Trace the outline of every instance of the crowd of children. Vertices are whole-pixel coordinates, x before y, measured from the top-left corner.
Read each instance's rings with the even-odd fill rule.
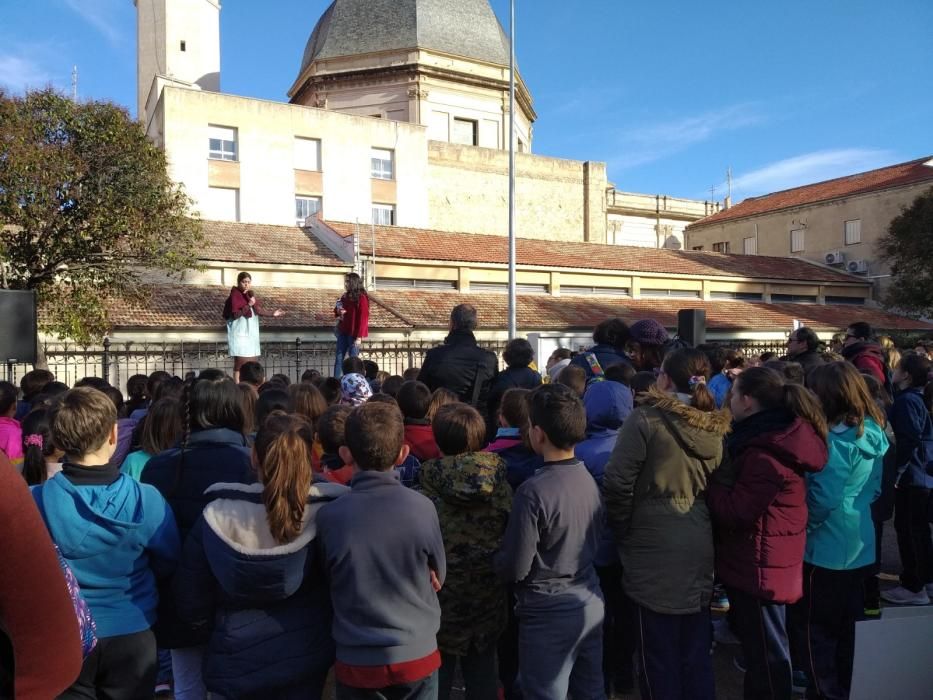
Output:
[[[602,698],[640,690],[642,698],[714,698],[712,609],[730,610],[714,635],[738,639],[745,698],[788,698],[803,684],[810,698],[848,698],[852,674],[855,622],[881,603],[924,605],[933,593],[933,542],[930,535],[933,441],[931,362],[924,345],[900,354],[884,353],[865,324],[850,325],[839,355],[818,352],[816,335],[804,327],[791,333],[786,356],[748,358],[736,349],[679,344],[658,322],[609,319],[594,329],[594,347],[580,353],[558,348],[539,375],[527,340],[512,340],[482,391],[435,352],[427,385],[416,369],[391,377],[351,351],[330,378],[310,369],[295,383],[249,360],[238,367],[240,384],[215,368],[181,379],[162,372],[129,378],[126,397],[101,379],[85,378],[70,390],[43,369],[28,373],[19,387],[0,381],[0,476],[22,472],[17,488],[5,488],[4,515],[15,513],[33,540],[36,596],[49,602],[32,631],[8,609],[15,591],[0,591],[1,682],[22,697],[142,698],[169,687],[176,698],[320,698],[332,672],[338,698],[449,698],[458,673],[468,700]],[[878,591],[881,528],[892,509],[903,570],[898,588]],[[452,344],[477,357],[474,372],[487,372],[485,351],[470,344],[462,328]],[[56,646],[56,657],[39,663],[29,655],[44,652],[36,635]],[[32,504],[23,504],[24,482],[32,487]]]

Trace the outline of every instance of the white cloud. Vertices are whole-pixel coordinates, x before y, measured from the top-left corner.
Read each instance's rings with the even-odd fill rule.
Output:
[[[123,32],[119,29],[117,22],[118,14],[122,0],[64,0],[65,4],[85,21],[102,34],[113,45],[121,43],[124,38]]]
[[[611,159],[613,168],[626,169],[656,161],[683,151],[696,144],[707,141],[722,133],[759,125],[768,120],[759,107],[753,103],[741,103],[666,122],[662,122],[631,129],[621,134],[618,157]]]
[[[782,190],[866,171],[896,162],[898,157],[889,150],[865,148],[849,148],[817,151],[781,160],[740,175],[733,180],[733,198],[737,199],[736,194],[744,197],[753,196]],[[724,191],[724,184],[717,190]]]
[[[0,53],[0,84],[14,93],[24,92],[27,88],[40,89],[46,86],[51,80],[51,75],[36,61],[17,52],[16,54]]]

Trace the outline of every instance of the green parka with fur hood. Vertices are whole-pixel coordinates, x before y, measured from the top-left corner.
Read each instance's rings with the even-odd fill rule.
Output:
[[[723,450],[723,437],[729,432],[730,418],[728,411],[703,412],[688,404],[690,395],[664,393],[655,389],[648,393],[624,423],[606,468],[603,491],[609,522],[618,543],[623,566],[623,588],[634,602],[656,612],[666,614],[693,614],[708,608],[711,598],[714,558],[712,526],[705,499],[708,476],[720,466]]]

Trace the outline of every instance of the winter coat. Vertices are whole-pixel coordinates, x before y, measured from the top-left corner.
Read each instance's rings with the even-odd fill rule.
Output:
[[[421,461],[443,457],[436,443],[430,421],[426,419],[410,419],[406,418],[404,428],[404,443],[410,447],[411,453]]]
[[[16,465],[21,464],[24,458],[22,429],[19,422],[13,418],[5,417],[0,417],[0,450]]]
[[[806,547],[804,559],[809,564],[832,570],[853,570],[875,562],[875,535],[870,505],[880,495],[883,459],[889,444],[883,429],[867,417],[863,425],[863,434],[858,437],[856,428],[840,423],[829,430],[829,454],[827,464],[822,471],[807,475],[807,501],[809,512]]]
[[[478,346],[474,334],[466,330],[454,330],[449,333],[445,340],[444,344],[427,351],[419,376],[419,381],[423,382],[433,391],[439,388],[445,388],[456,394],[461,401],[473,405],[485,418],[487,414],[489,390],[498,372],[498,361],[495,354]]]
[[[227,698],[272,697],[283,690],[299,688],[316,674],[329,668],[334,659],[334,645],[330,630],[332,616],[328,593],[315,546],[317,512],[323,504],[350,492],[348,488],[334,484],[316,483],[310,487],[300,535],[288,544],[279,544],[270,532],[260,484],[216,484],[207,489],[207,496],[212,498],[185,543],[183,559],[172,586],[181,620],[211,631],[203,662],[203,679],[208,690]]]
[[[692,614],[707,609],[710,602],[713,578],[713,538],[709,512],[705,502],[706,481],[720,463],[722,455],[722,439],[730,427],[729,414],[724,411],[702,412],[684,402],[689,396],[668,394],[653,388],[640,399],[640,404],[623,424],[604,476],[603,491],[610,524],[619,543],[623,569],[623,586],[630,598],[638,604],[662,614]]]
[[[339,318],[336,329],[337,333],[355,338],[364,338],[368,336],[369,307],[369,301],[367,293],[361,293],[359,299],[354,302],[346,293],[340,299],[345,313],[341,316],[335,311]]]
[[[507,367],[506,369],[498,373],[490,388],[487,404],[487,431],[489,435],[495,434],[497,415],[502,397],[507,390],[514,388],[534,389],[542,383],[541,374],[529,367]]]
[[[140,478],[141,482],[154,485],[165,498],[174,512],[183,544],[212,496],[205,493],[209,487],[217,483],[254,483],[256,479],[251,460],[251,453],[242,434],[226,428],[198,430],[190,434],[185,447],[171,448],[151,458],[144,468]],[[160,648],[174,649],[199,645],[207,641],[205,628],[194,629],[180,621],[174,609],[174,601],[170,593],[164,590],[155,629]]]
[[[582,461],[595,480],[598,486],[602,486],[606,466],[615,445],[619,431],[624,421],[631,414],[633,397],[630,389],[622,384],[611,381],[593,383],[587,390],[583,399],[587,420],[586,439],[575,446],[575,456]],[[610,527],[605,523],[595,561],[595,566],[604,567],[618,562],[618,547]]]
[[[898,393],[890,410],[891,425],[894,431],[896,442],[896,462],[901,475],[898,481],[898,486],[912,486],[929,489],[933,488],[933,420],[924,402],[922,388],[909,388]]]
[[[716,529],[716,573],[724,584],[764,600],[789,604],[801,599],[803,559],[806,536],[807,515],[805,474],[818,472],[824,467],[827,457],[827,445],[810,424],[783,409],[761,411],[735,424],[735,432],[727,439],[728,460],[710,482],[707,499]]]
[[[525,446],[518,429],[500,429],[495,440],[486,447],[484,451],[497,453],[506,462],[506,478],[513,491],[543,466],[543,458]],[[503,431],[514,431],[514,436],[504,436]]]
[[[722,408],[726,397],[732,386],[733,381],[726,372],[721,372],[710,379],[708,383],[707,387],[715,400],[717,408]]]
[[[807,350],[792,356],[788,356],[782,359],[800,364],[804,371],[804,375],[808,374],[810,370],[825,364],[820,354],[815,350]]]
[[[98,637],[103,638],[136,633],[150,628],[155,621],[159,597],[156,586],[157,578],[165,579],[173,573],[180,555],[179,533],[171,511],[157,490],[120,473],[118,465],[86,467],[65,463],[62,472],[43,484],[32,488],[33,496],[50,534],[75,576],[96,623]]]
[[[572,358],[570,364],[579,366],[585,369],[588,380],[594,377],[593,372],[586,358],[586,354],[590,353],[594,354],[604,372],[610,366],[620,362],[631,365],[631,360],[622,352],[618,349],[612,346],[604,344],[597,344],[585,351],[578,354]]]
[[[494,647],[507,622],[506,586],[497,579],[492,567],[492,556],[500,546],[511,507],[512,491],[506,479],[506,465],[498,455],[488,452],[476,452],[427,461],[422,465],[420,490],[434,503],[437,510],[447,563],[447,579],[438,594],[441,610],[441,626],[437,636],[440,652],[461,655]]]
[[[847,346],[843,347],[841,353],[846,360],[850,362],[861,372],[868,372],[873,376],[884,386],[891,388],[887,373],[885,359],[880,345],[866,341],[860,341]]]

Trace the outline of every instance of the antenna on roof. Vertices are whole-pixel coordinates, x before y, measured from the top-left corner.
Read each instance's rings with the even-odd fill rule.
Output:
[[[716,186],[715,184],[710,186],[711,198],[711,202],[715,203],[716,201]]]
[[[72,97],[73,101],[77,101],[78,70],[76,65],[74,65],[71,75],[72,89]]]
[[[731,165],[727,169],[727,179],[728,197],[731,202],[732,196],[732,183],[733,179]]]

